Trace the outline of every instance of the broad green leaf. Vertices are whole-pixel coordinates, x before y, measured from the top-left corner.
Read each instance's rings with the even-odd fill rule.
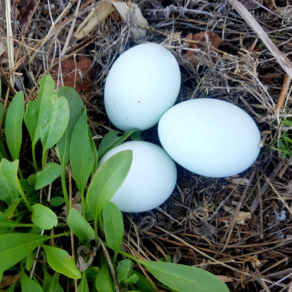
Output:
[[[130,168],[132,160],[132,151],[128,150],[117,153],[104,162],[98,169],[95,174],[89,187],[87,196],[88,206],[90,210],[94,215],[96,219],[99,214],[102,210],[107,202],[111,199],[122,184],[126,177]]]
[[[140,263],[148,269],[153,276],[164,284],[177,291],[182,292],[196,291],[205,292],[215,291],[218,292],[228,292],[229,290],[225,283],[218,278],[212,274],[204,270],[194,267],[177,264],[162,262],[148,262],[144,261]]]
[[[62,166],[56,163],[49,163],[45,166],[44,170],[36,172],[36,176],[35,189],[38,190],[48,185],[54,181],[54,180],[60,176],[64,169]]]
[[[118,131],[112,131],[105,135],[98,149],[98,156],[100,160],[103,157],[105,153],[121,144],[123,142],[128,138],[130,137],[134,140],[141,140],[141,134],[140,130],[129,130],[125,132],[124,132],[122,136],[118,135],[122,133]]]
[[[140,292],[157,292],[150,282],[150,281],[147,280],[143,275],[136,271],[133,271],[135,275],[137,275],[139,277],[139,281],[136,284]]]
[[[22,188],[24,192],[29,193],[35,192],[35,190],[34,186],[30,185],[28,182],[28,180],[24,179],[20,179],[19,181]]]
[[[99,272],[96,277],[95,282],[95,286],[98,292],[113,292],[112,283],[109,273],[109,270],[107,265],[104,265]]]
[[[131,260],[127,259],[125,260],[123,260],[118,263],[117,270],[118,279],[120,283],[124,283],[133,273],[133,263]]]
[[[44,288],[44,292],[64,292],[64,291],[60,285],[59,282],[59,273],[56,272],[53,277],[52,276],[50,282],[46,284],[46,291]]]
[[[46,267],[43,264],[42,268],[43,266],[44,279],[43,284],[43,288],[44,292],[48,292],[48,291],[52,278],[48,272]]]
[[[30,278],[28,277],[24,271],[21,271],[21,290],[27,292],[43,292],[43,290],[40,286],[40,285]]]
[[[89,288],[86,276],[86,272],[84,271],[82,274],[82,279],[78,287],[78,292],[90,292],[89,289]]]
[[[81,278],[81,274],[79,270],[78,270],[76,266],[73,258],[64,250],[59,248],[47,246],[48,245],[42,245],[45,251],[47,257],[48,263],[52,269],[59,273],[66,275],[68,277],[75,279],[79,279]]]
[[[95,238],[95,234],[93,229],[90,225],[83,217],[75,208],[72,208],[69,212],[68,218],[67,219],[67,223],[71,229],[73,233],[81,239],[86,240],[92,240]]]
[[[89,136],[88,132],[87,117],[87,113],[85,108],[83,113],[79,119],[73,131],[71,141],[70,151],[71,163],[73,175],[79,190],[82,195],[84,192],[85,186],[89,178],[94,162],[94,154],[93,154]]]
[[[116,256],[120,249],[123,237],[124,231],[124,227],[122,215],[119,209],[114,203],[110,202],[107,202],[103,210],[104,229],[107,245],[114,251]]]
[[[12,205],[15,201],[17,201],[19,197],[19,193],[17,183],[17,173],[19,160],[15,160],[14,162],[10,162],[6,159],[2,159],[0,165],[0,200],[5,201],[8,205]]]
[[[12,156],[13,160],[19,159],[20,150],[22,142],[22,125],[24,113],[24,95],[22,91],[21,91],[16,94],[8,108],[6,115],[5,124],[5,133],[7,145]]]
[[[35,101],[29,101],[24,118],[24,120],[30,134],[33,146],[34,147],[40,138],[40,133],[41,121],[47,106],[50,101],[50,97],[51,97],[55,94],[54,87],[54,81],[50,75],[46,75],[41,78],[40,83],[40,89],[38,93],[38,99]]]
[[[65,201],[63,197],[54,197],[52,198],[51,198],[50,202],[51,206],[56,207],[61,205],[64,204]]]
[[[79,95],[73,88],[67,87],[61,87],[58,91],[59,96],[65,97],[69,105],[70,115],[68,125],[63,135],[57,144],[57,148],[60,161],[61,165],[65,167],[69,161],[70,157],[70,146],[72,133],[75,126],[78,120],[82,114],[84,110],[84,106],[82,101]]]
[[[40,134],[42,144],[45,150],[47,150],[54,146],[60,139],[64,133],[68,123],[69,119],[69,106],[67,101],[64,97],[58,98],[58,95],[53,95],[50,99],[50,101],[45,109],[44,114],[41,121]]]
[[[32,214],[31,219],[34,224],[42,229],[43,229],[49,230],[58,225],[58,220],[56,214],[51,210],[49,208],[39,204],[36,204],[32,206]]]
[[[0,273],[8,269],[13,266],[24,258],[39,245],[51,237],[34,234],[18,233],[12,234],[8,234],[0,235]]]
[[[33,146],[35,146],[40,137],[40,132],[38,127],[38,121],[40,124],[39,118],[41,99],[38,99],[34,101],[29,101],[26,110],[24,117],[24,121],[27,128],[29,132]]]
[[[36,176],[37,175],[33,174],[28,177],[27,181],[31,186],[35,186],[36,180]]]

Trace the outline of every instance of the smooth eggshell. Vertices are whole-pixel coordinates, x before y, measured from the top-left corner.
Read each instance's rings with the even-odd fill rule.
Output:
[[[145,130],[157,124],[162,115],[174,104],[179,92],[181,79],[179,66],[175,58],[170,51],[159,45],[155,44],[142,44],[134,47],[123,53],[114,63],[108,75],[105,86],[104,99],[106,112],[111,122],[119,129],[124,131],[136,129]]]
[[[185,168],[193,172],[204,176],[213,177],[226,177],[238,174],[251,166],[255,161],[260,151],[259,143],[261,139],[259,129],[251,117],[244,111],[231,103],[219,100],[207,98],[203,98],[186,101],[178,104],[173,107],[164,114],[161,119],[158,126],[159,138],[164,149],[176,162]]]
[[[116,204],[121,211],[126,212],[141,212],[148,211],[157,207],[166,201],[171,194],[175,186],[177,177],[177,172],[175,164],[172,160],[161,147],[151,143],[142,141],[131,141],[124,143],[109,151],[100,161],[100,165],[113,155],[121,151],[128,150],[132,150],[133,159],[131,167],[125,180],[113,197],[111,201]]]

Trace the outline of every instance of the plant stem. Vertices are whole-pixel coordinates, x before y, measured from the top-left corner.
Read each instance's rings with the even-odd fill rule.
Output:
[[[95,238],[96,246],[98,243],[98,230],[97,225],[98,227],[98,223],[97,220],[98,222],[98,217],[96,216],[95,215],[94,222],[94,226]]]
[[[17,179],[17,185],[22,197],[26,204],[28,209],[32,212],[32,208],[31,205],[30,205],[28,200],[22,188],[18,178]]]
[[[37,172],[38,170],[38,168],[36,160],[35,150],[35,146],[36,145],[32,144],[32,154],[34,167]]]
[[[47,150],[43,149],[42,158],[42,171],[44,169],[46,161]]]
[[[70,208],[69,199],[68,193],[66,185],[66,170],[64,167],[64,170],[61,175],[61,181],[63,194],[65,202],[68,212],[69,212]]]

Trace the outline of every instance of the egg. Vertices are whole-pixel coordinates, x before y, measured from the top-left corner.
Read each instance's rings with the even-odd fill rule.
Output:
[[[176,165],[161,147],[151,143],[142,141],[130,141],[122,144],[111,150],[103,156],[100,162],[100,165],[113,155],[121,151],[128,150],[132,150],[133,157],[131,166],[127,176],[123,183],[110,201],[116,204],[119,209],[124,212],[141,212],[148,211],[157,207],[166,201],[172,193],[176,184],[177,174]]]
[[[159,45],[155,44],[140,44],[126,51],[116,60],[111,69],[106,80],[104,95],[105,108],[107,115],[114,126],[123,131],[136,129],[145,130],[157,124],[162,115],[174,104],[179,93],[181,80],[180,71],[177,61],[170,51]]]
[[[240,108],[228,102],[209,98],[201,98],[192,100],[185,101],[176,105],[166,112],[159,121],[158,130],[160,142],[167,153],[179,164],[188,170],[197,174],[209,177],[226,177],[238,174],[251,166],[257,158],[260,151],[259,143],[261,139],[260,133],[256,124],[250,116]]]

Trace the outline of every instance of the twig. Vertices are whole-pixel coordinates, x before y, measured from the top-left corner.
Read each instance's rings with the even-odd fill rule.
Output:
[[[8,57],[9,65],[9,69],[12,70],[14,69],[14,50],[13,37],[11,17],[11,1],[9,0],[5,0],[6,14],[6,19],[7,39]],[[11,85],[13,88],[15,83],[15,79],[14,75],[10,75],[10,79]]]
[[[280,112],[283,106],[285,99],[286,96],[288,91],[291,79],[291,78],[287,73],[286,75],[283,84],[280,94],[277,104],[275,108],[275,113],[277,117],[278,124],[280,124],[279,115]]]

